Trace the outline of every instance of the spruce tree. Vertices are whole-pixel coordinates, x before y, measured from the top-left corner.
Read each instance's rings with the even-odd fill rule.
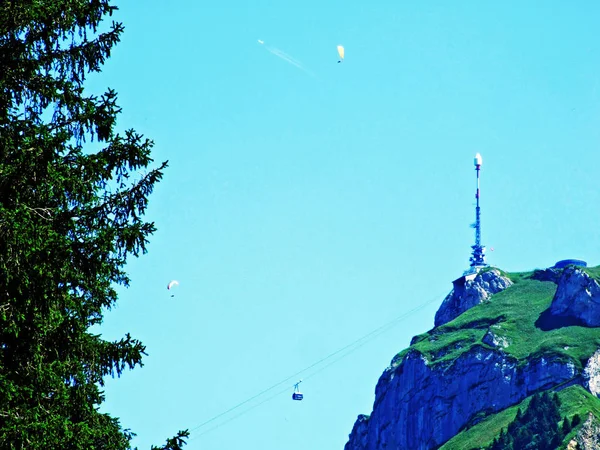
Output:
[[[567,416],[565,416],[563,420],[562,429],[563,436],[569,434],[572,429],[572,425]]]
[[[166,162],[152,167],[151,151],[153,143],[131,129],[119,134],[115,128],[119,109],[116,93],[110,89],[98,96],[84,90],[86,77],[90,72],[99,72],[125,28],[117,21],[105,27],[103,21],[117,10],[110,0],[1,0],[0,5],[0,449],[127,449],[133,433],[121,427],[118,419],[98,411],[103,399],[103,379],[142,364],[145,346],[128,334],[112,343],[91,332],[89,328],[102,322],[103,312],[115,305],[117,284],[127,286],[130,281],[124,269],[128,257],[145,253],[149,236],[156,230],[154,224],[142,220],[149,196],[167,166]],[[176,450],[184,446],[188,431],[181,431],[160,448]]]

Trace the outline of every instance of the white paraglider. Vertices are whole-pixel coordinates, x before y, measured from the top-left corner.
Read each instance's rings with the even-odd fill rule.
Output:
[[[168,285],[167,288],[169,291],[176,286],[180,285],[178,284],[180,283],[176,280],[172,280]],[[174,297],[174,294],[170,296],[173,297]]]
[[[343,62],[345,53],[345,50],[343,46],[342,45],[338,45],[337,48],[340,59],[338,62],[339,63]]]

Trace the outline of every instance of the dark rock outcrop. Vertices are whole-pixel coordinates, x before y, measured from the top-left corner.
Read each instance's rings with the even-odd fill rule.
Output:
[[[368,424],[369,416],[361,414],[356,420],[351,433],[349,437],[349,443],[346,444],[345,449],[348,449],[350,444],[351,443],[359,448],[366,448],[368,441]]]
[[[557,284],[559,280],[562,273],[562,269],[552,268],[548,268],[543,270],[539,269],[535,270],[532,275],[532,278],[541,281],[550,281]]]
[[[502,336],[497,336],[491,329],[487,331],[482,340],[482,342],[492,347],[501,349],[506,348],[510,344],[506,338]]]

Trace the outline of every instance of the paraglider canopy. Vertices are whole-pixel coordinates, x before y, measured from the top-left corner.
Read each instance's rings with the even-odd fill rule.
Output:
[[[340,59],[338,62],[339,63],[341,63],[344,59],[344,55],[345,51],[343,46],[339,45],[338,44],[337,48]]]
[[[179,282],[177,280],[173,280],[168,284],[167,289],[170,290],[174,287],[179,285]],[[174,295],[171,295],[171,297],[174,297]]]

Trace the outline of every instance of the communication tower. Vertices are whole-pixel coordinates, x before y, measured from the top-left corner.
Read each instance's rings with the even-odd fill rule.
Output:
[[[472,226],[475,230],[475,243],[472,247],[472,255],[470,258],[470,264],[471,268],[476,269],[480,267],[485,267],[488,265],[485,261],[485,247],[481,245],[481,223],[480,198],[480,173],[482,162],[482,157],[478,152],[474,158],[474,162],[476,173],[476,179],[477,183],[476,188],[476,218],[475,222]]]

